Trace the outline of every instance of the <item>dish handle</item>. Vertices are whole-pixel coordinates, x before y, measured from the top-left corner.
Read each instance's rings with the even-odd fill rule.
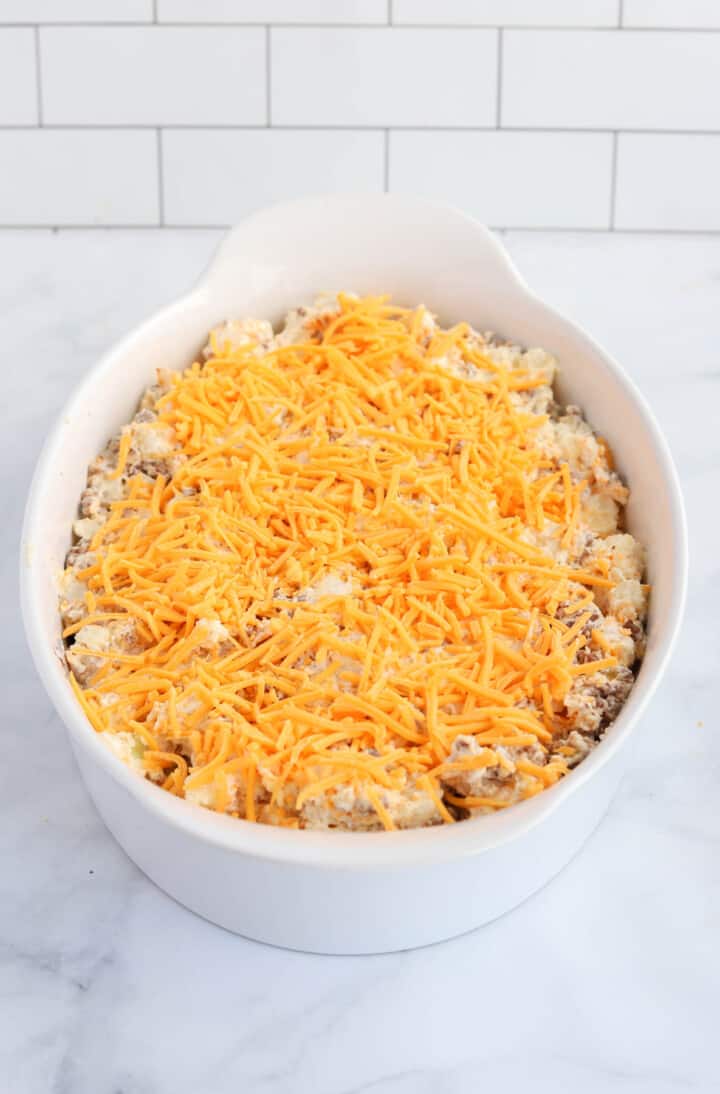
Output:
[[[391,270],[427,269],[429,263],[439,269],[449,263],[478,284],[489,284],[512,293],[528,289],[497,236],[478,221],[452,206],[419,197],[394,193],[390,194],[328,195],[300,199],[271,206],[242,220],[226,234],[199,284],[214,287],[250,281],[256,289],[269,280],[277,279],[297,263],[297,255],[307,255],[308,268],[330,269],[341,263],[356,272],[354,284],[377,282],[377,270],[384,270],[389,284]]]

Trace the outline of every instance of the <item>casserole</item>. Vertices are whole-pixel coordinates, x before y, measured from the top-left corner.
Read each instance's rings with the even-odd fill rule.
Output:
[[[527,290],[489,232],[457,212],[422,200],[392,195],[309,199],[258,213],[230,234],[198,287],[122,341],[88,376],[66,408],[40,459],[27,508],[22,557],[23,605],[29,642],[44,684],[68,728],[81,771],[101,815],[126,851],[154,881],[189,908],[230,929],[274,944],[325,952],[361,953],[407,948],[463,932],[504,912],[550,879],[581,845],[606,808],[623,768],[624,746],[667,661],[681,616],[686,574],[685,526],[677,482],[664,442],[638,394],[608,357],[580,330],[551,311]],[[559,397],[581,405],[589,421],[608,439],[632,493],[628,511],[629,529],[648,546],[648,577],[653,586],[647,652],[629,699],[603,741],[575,772],[545,792],[502,813],[447,827],[380,833],[290,831],[255,825],[201,810],[140,779],[102,746],[81,712],[56,652],[60,637],[55,580],[68,546],[68,532],[87,466],[108,437],[130,418],[139,395],[158,367],[182,369],[200,349],[207,329],[228,317],[249,313],[275,319],[296,302],[344,285],[359,293],[388,292],[400,303],[425,302],[446,323],[465,317],[478,329],[492,329],[527,345],[541,345],[560,359]]]

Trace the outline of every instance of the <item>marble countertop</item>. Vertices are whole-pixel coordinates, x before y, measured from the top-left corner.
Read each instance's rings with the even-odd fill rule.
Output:
[[[655,1094],[719,1089],[717,1037],[720,966],[720,747],[714,701],[720,667],[720,526],[717,503],[720,486],[720,237],[507,233],[506,243],[529,284],[606,344],[640,385],[665,431],[681,472],[690,521],[692,574],[686,624],[669,672],[640,729],[629,772],[607,818],[579,856],[544,890],[503,919],[460,939],[419,951],[369,958],[325,958],[275,950],[228,934],[177,906],[142,876],[107,833],[87,797],[57,718],[38,683],[23,640],[16,592],[17,542],[25,495],[42,437],[78,378],[116,338],[193,281],[220,237],[211,231],[0,232],[0,343],[3,347],[2,516],[0,531],[3,761],[0,777],[0,1087],[4,1094],[466,1094],[481,1090]]]

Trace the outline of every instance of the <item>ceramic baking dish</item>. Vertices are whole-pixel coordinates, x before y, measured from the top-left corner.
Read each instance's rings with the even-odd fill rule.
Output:
[[[230,232],[197,287],[126,337],[98,362],[69,400],[40,457],[27,505],[22,550],[22,599],[27,636],[40,677],[67,728],[83,778],[105,823],[131,858],[162,889],[198,914],[237,933],[282,946],[329,953],[367,953],[415,947],[465,932],[499,916],[545,884],[576,853],[605,812],[627,762],[629,739],[665,668],[681,619],[686,584],[686,529],[677,479],[665,441],[640,395],[616,363],[576,325],[554,312],[526,287],[496,239],[483,226],[450,208],[408,196],[328,196],[280,205],[254,215]],[[560,361],[560,398],[579,404],[594,427],[608,439],[633,494],[627,511],[630,530],[648,546],[652,593],[647,652],[629,700],[599,746],[576,771],[540,795],[497,814],[447,826],[398,832],[355,833],[285,830],[218,815],[180,800],[137,776],[100,743],[72,693],[61,657],[56,581],[69,545],[69,532],[90,460],[132,415],[157,366],[178,369],[192,362],[211,326],[228,317],[257,316],[277,320],[292,306],[309,301],[321,290],[390,293],[399,304],[424,303],[446,323],[462,320],[553,352]]]

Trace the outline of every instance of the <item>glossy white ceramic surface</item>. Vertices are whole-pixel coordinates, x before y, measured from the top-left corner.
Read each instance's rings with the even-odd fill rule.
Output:
[[[628,737],[665,668],[682,612],[687,567],[684,517],[675,474],[664,441],[640,396],[618,367],[584,332],[540,302],[521,281],[499,244],[484,228],[452,209],[416,199],[385,195],[314,199],[279,206],[250,218],[230,233],[198,287],[124,339],[100,361],[70,399],[40,458],[28,503],[22,549],[23,608],[28,638],[40,676],[68,729],[85,781],[108,827],[139,866],[165,890],[198,913],[237,932],[280,945],[323,952],[358,953],[407,948],[460,933],[502,914],[545,883],[577,851],[608,805],[624,764]],[[219,817],[174,798],[131,773],[99,743],[77,705],[55,651],[59,637],[54,580],[68,545],[68,532],[89,461],[130,414],[157,366],[181,368],[193,359],[209,326],[228,316],[252,314],[278,319],[293,304],[331,288],[390,293],[401,303],[425,302],[444,321],[463,320],[554,351],[561,365],[560,397],[581,403],[590,421],[612,444],[620,469],[633,489],[628,515],[631,530],[648,545],[653,594],[647,655],[628,703],[600,746],[576,772],[543,795],[496,816],[430,830],[369,834],[290,832]],[[463,892],[463,901],[449,901],[448,892]]]

